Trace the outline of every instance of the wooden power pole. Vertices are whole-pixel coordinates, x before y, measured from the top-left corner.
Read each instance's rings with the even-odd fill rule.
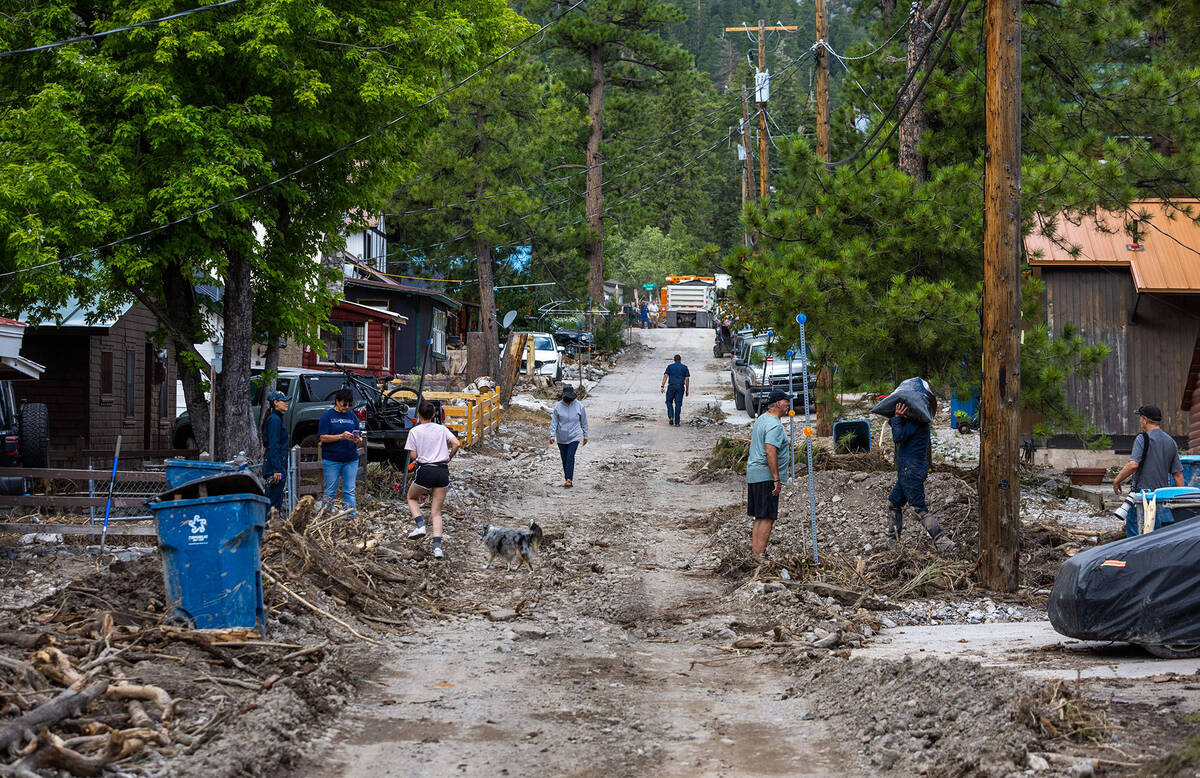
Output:
[[[815,26],[818,45],[815,50],[816,64],[816,86],[817,96],[816,115],[817,155],[825,163],[831,162],[830,133],[829,81],[830,72],[829,55],[827,48],[828,40],[828,19],[825,0],[816,0],[816,15]]]
[[[764,20],[760,19],[756,27],[726,27],[725,32],[757,32],[757,48],[758,60],[755,95],[759,110],[759,168],[759,190],[761,198],[765,198],[769,190],[768,159],[768,139],[766,127],[766,105],[769,100],[769,72],[766,67],[765,40],[767,31],[794,31],[799,29],[795,26],[765,26]],[[749,147],[746,152],[749,156]]]
[[[983,377],[981,411],[981,450],[978,489],[979,493],[981,562],[980,581],[987,588],[1014,592],[1018,587],[1019,509],[1019,479],[1016,469],[1020,440],[1020,364],[1021,156],[1021,49],[1020,0],[987,0],[985,113],[986,117],[983,335]]]
[[[743,84],[741,92],[742,98],[742,143],[744,154],[742,197],[743,210],[748,200],[753,199],[754,182],[753,175],[753,164],[750,143],[749,120],[747,90]],[[744,233],[744,245],[749,247],[750,242],[748,233]]]

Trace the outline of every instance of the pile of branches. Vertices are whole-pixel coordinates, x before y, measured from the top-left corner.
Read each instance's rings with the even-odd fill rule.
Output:
[[[289,516],[273,520],[263,540],[262,559],[264,577],[274,585],[266,587],[267,605],[273,609],[286,607],[290,601],[338,623],[360,638],[372,642],[345,621],[302,595],[297,589],[318,590],[357,618],[382,626],[408,626],[412,622],[403,619],[414,610],[441,617],[443,613],[430,592],[430,569],[420,564],[426,557],[421,549],[399,547],[386,543],[384,534],[370,530],[365,516],[352,520],[347,511],[329,513],[317,511],[312,497],[303,497]]]
[[[162,757],[193,752],[217,734],[220,724],[247,710],[246,697],[269,690],[282,679],[310,672],[323,660],[329,641],[309,646],[259,641],[257,632],[245,629],[197,631],[162,625],[154,614],[130,608],[83,613],[66,609],[83,592],[97,591],[74,583],[60,597],[56,607],[13,629],[0,631],[0,762],[0,775],[32,778],[40,770],[60,770],[76,776],[94,776],[116,769],[117,773],[156,750]],[[207,683],[220,690],[226,704],[217,712],[194,700],[196,687]]]

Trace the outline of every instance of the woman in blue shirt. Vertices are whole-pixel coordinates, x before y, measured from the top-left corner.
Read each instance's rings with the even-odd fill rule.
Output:
[[[358,443],[361,439],[359,432],[359,419],[350,409],[354,394],[348,389],[344,388],[334,393],[334,406],[323,413],[319,421],[318,431],[321,443],[322,465],[324,480],[324,499],[330,507],[335,499],[339,476],[342,482],[342,495],[344,503],[352,512],[352,516],[356,516],[356,505],[355,486],[359,460]]]

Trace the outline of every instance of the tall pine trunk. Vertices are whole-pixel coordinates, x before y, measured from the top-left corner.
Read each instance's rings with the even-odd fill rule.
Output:
[[[251,280],[252,259],[243,247],[235,245],[230,248],[224,296],[223,314],[224,322],[222,372],[218,374],[215,395],[215,459],[227,460],[244,451],[252,457],[259,447],[257,427],[251,413],[251,371],[253,340],[253,292]]]
[[[480,329],[483,334],[484,344],[484,354],[489,375],[494,374],[499,365],[499,344],[492,261],[492,249],[489,239],[481,230],[480,220],[482,209],[482,199],[487,191],[483,168],[479,165],[477,171],[476,198],[478,202],[476,208],[476,253],[480,308]],[[478,106],[476,116],[477,150],[482,160],[482,148],[486,141],[486,117],[483,106]]]
[[[587,189],[585,204],[587,224],[593,233],[586,252],[589,267],[588,274],[588,295],[598,301],[603,301],[604,262],[603,243],[603,196],[601,188],[602,174],[600,163],[600,147],[603,131],[603,99],[605,83],[604,65],[601,45],[594,45],[589,52],[592,80],[588,95],[588,114],[592,127],[587,142],[585,162],[587,166]]]
[[[927,159],[919,150],[919,145],[929,128],[924,96],[917,91],[923,76],[932,59],[932,51],[926,55],[922,66],[919,62],[922,53],[931,47],[937,31],[932,25],[941,13],[942,7],[949,0],[940,0],[924,9],[918,6],[910,21],[907,54],[906,79],[911,75],[911,81],[904,93],[902,105],[913,104],[898,129],[898,168],[919,183],[924,183],[927,178]]]

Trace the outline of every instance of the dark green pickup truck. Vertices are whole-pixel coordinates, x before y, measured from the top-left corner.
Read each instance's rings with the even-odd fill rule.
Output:
[[[289,397],[289,407],[283,418],[289,437],[289,446],[315,447],[319,440],[317,430],[320,416],[332,406],[332,394],[345,387],[351,390],[355,397],[353,408],[360,420],[360,425],[366,437],[369,452],[377,456],[398,456],[402,453],[407,435],[415,420],[415,404],[387,400],[369,387],[370,379],[347,380],[346,373],[284,368],[279,370],[272,387]],[[197,449],[188,412],[176,418],[172,434],[173,447],[179,449]],[[268,387],[255,387],[252,405],[253,418],[261,419],[262,401]],[[383,415],[377,411],[381,406],[386,409]]]

